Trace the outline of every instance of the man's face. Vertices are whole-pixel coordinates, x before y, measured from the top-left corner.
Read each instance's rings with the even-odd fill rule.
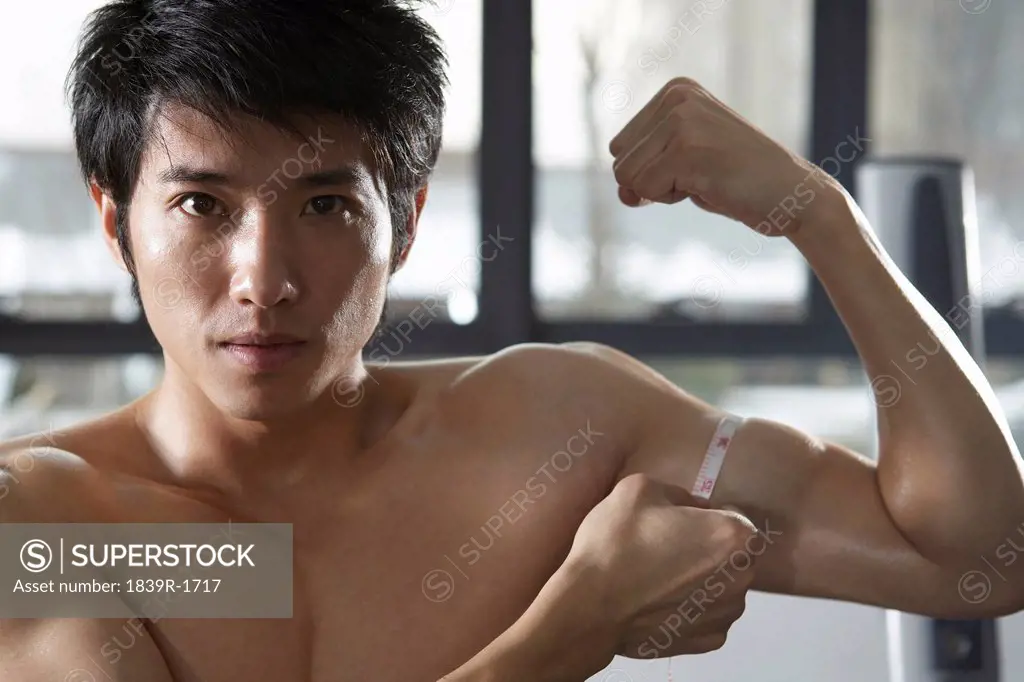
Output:
[[[238,418],[259,419],[290,412],[330,389],[330,382],[355,364],[379,320],[389,278],[392,235],[387,196],[369,154],[355,130],[342,123],[308,122],[303,139],[247,118],[238,135],[228,136],[210,120],[184,107],[168,107],[158,119],[156,132],[143,155],[129,214],[130,237],[144,310],[168,361],[168,370],[186,390],[198,389],[223,411]],[[280,338],[245,337],[254,334],[284,335]]]

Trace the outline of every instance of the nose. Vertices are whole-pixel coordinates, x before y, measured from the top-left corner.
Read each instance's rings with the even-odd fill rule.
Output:
[[[299,295],[298,271],[293,265],[290,251],[283,226],[272,224],[265,211],[257,211],[235,234],[234,255],[236,266],[232,275],[230,294],[233,300],[243,305],[254,305],[260,308],[270,308],[295,301]]]

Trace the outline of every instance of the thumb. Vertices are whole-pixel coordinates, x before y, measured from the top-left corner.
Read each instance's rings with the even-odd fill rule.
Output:
[[[738,515],[743,522],[747,525],[752,532],[757,532],[758,529],[756,524],[752,521],[749,515],[744,512],[734,505],[723,504],[720,508],[721,511],[729,512]]]
[[[662,481],[659,481],[662,493],[667,501],[671,504],[677,506],[685,506],[709,509],[710,505],[705,499],[695,496],[684,488],[680,486]]]
[[[620,186],[618,189],[618,195],[621,202],[630,207],[639,207],[646,206],[652,203],[651,201],[640,196],[631,189]]]

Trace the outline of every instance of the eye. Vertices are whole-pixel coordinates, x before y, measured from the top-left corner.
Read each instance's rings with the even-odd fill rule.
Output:
[[[226,207],[218,200],[210,195],[202,193],[192,193],[184,196],[178,204],[181,209],[186,213],[195,217],[207,217],[213,215],[227,215]],[[222,210],[217,211],[218,208]]]
[[[345,209],[345,201],[343,197],[336,195],[324,195],[315,197],[308,202],[303,210],[303,215],[328,215],[340,213]]]

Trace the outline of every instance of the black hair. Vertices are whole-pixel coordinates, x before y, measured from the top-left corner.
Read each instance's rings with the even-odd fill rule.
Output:
[[[414,0],[115,0],[89,14],[65,86],[72,113],[74,138],[80,169],[87,182],[94,181],[115,201],[118,242],[132,278],[132,295],[142,309],[126,219],[143,151],[153,132],[155,115],[166,103],[182,104],[209,117],[225,130],[232,130],[232,116],[240,112],[254,116],[283,130],[297,132],[295,116],[335,115],[354,125],[364,137],[391,198],[389,209],[394,234],[392,262],[409,241],[406,226],[418,190],[426,184],[438,158],[441,142],[447,60],[438,35],[416,12]]]

